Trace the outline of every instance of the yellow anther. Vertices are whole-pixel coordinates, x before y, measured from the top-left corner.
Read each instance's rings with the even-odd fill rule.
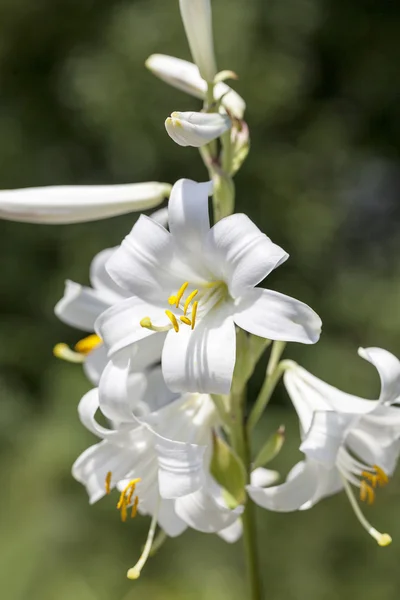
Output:
[[[371,485],[364,481],[361,481],[360,488],[360,500],[364,502],[365,501],[367,501],[370,505],[374,503],[375,497],[375,493]]]
[[[188,317],[184,316],[181,316],[180,319],[181,322],[187,325],[191,326],[191,321]]]
[[[125,522],[127,518],[127,509],[131,502],[134,494],[137,483],[141,481],[140,477],[130,481],[122,491],[117,505],[117,509],[120,510],[121,518],[122,521]],[[137,495],[134,500],[133,507],[136,505],[136,509],[132,510],[131,514],[132,518],[136,515],[137,506],[139,501]]]
[[[131,513],[131,518],[135,518],[136,514],[137,514],[137,510],[139,502],[139,498],[140,497],[136,496],[134,502],[132,506]]]
[[[192,317],[191,328],[193,330],[195,326],[197,311],[198,306],[198,302],[196,301],[193,303],[191,317]]]
[[[382,487],[388,484],[389,482],[389,478],[388,476],[382,468],[377,465],[373,465],[374,470],[375,468],[376,473],[376,477],[379,485]]]
[[[368,471],[362,471],[361,476],[368,480],[374,488],[377,486],[378,480],[376,473],[372,473]]]
[[[111,490],[111,483],[112,473],[113,472],[109,471],[106,476],[105,481],[105,489],[107,494],[110,494]]]
[[[178,292],[176,296],[176,299],[175,304],[178,309],[179,305],[179,304],[183,295],[185,292],[189,284],[189,282],[185,282],[181,287]]]
[[[194,298],[198,293],[198,291],[197,289],[190,293],[185,302],[184,307],[184,315],[186,315],[188,309],[190,304]]]
[[[165,313],[170,320],[176,332],[179,332],[179,324],[177,320],[175,315],[169,310],[166,310]]]
[[[171,295],[168,300],[168,303],[172,306],[176,304],[177,298],[175,295]]]
[[[87,355],[94,350],[97,346],[101,344],[102,342],[101,338],[97,334],[92,334],[77,342],[74,348],[76,352],[77,352],[86,356]]]

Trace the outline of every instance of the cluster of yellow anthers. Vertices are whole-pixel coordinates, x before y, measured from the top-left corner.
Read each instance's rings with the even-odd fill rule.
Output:
[[[197,288],[189,294],[181,307],[181,302],[183,299],[184,294],[190,282],[185,282],[178,291],[176,295],[170,296],[168,300],[169,305],[178,308],[182,308],[184,314],[179,317],[180,322],[191,327],[192,331],[195,326],[198,306],[199,302],[193,299],[198,295],[199,291]],[[164,331],[168,329],[168,327],[157,327],[152,324],[150,317],[145,317],[140,322],[140,326],[156,331]],[[165,313],[171,322],[173,327],[176,332],[179,332],[180,323],[174,313],[171,310],[167,309]],[[190,319],[187,314],[191,305],[191,308]]]
[[[125,522],[128,516],[128,508],[131,507],[131,513],[130,515],[133,519],[136,515],[139,502],[139,497],[136,495],[134,499],[133,498],[137,483],[138,483],[142,480],[139,477],[130,481],[121,492],[119,500],[116,507],[120,512],[122,521]],[[108,495],[111,491],[111,484],[112,472],[108,472],[105,481],[105,486],[106,492]]]
[[[365,479],[361,481],[360,488],[360,500],[364,502],[367,501],[368,504],[372,504],[375,499],[375,488],[378,486],[383,487],[389,483],[389,478],[382,468],[376,465],[373,465],[373,471],[363,471],[361,475]]]
[[[102,343],[102,339],[96,334],[91,334],[77,342],[73,350],[64,343],[58,343],[53,349],[53,353],[56,357],[70,362],[79,363],[83,363],[87,355],[91,353],[94,349]]]

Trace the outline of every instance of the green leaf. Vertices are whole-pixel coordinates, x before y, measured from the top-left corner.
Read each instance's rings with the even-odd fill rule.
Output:
[[[235,452],[224,440],[213,433],[213,453],[210,465],[210,471],[215,480],[227,491],[237,504],[241,504],[245,502],[246,471],[242,462]]]
[[[263,446],[257,456],[254,462],[253,469],[264,466],[274,459],[280,451],[282,447],[285,440],[285,428],[282,424],[277,431],[272,435],[269,438]]]

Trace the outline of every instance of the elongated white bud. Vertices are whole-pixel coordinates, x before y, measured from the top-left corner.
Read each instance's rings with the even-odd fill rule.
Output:
[[[217,72],[214,50],[212,27],[212,23],[211,4],[210,0],[179,0],[181,15],[192,56],[194,61],[198,67],[201,75],[207,82],[212,82]]]
[[[207,84],[200,74],[199,70],[196,65],[188,61],[171,56],[160,54],[153,54],[146,61],[146,67],[155,75],[170,85],[200,99],[204,99],[207,91]],[[214,92],[215,99],[218,100],[222,98],[221,103],[224,108],[233,116],[239,119],[243,118],[243,116],[246,106],[244,101],[239,94],[222,81],[215,85]]]
[[[97,186],[54,186],[8,190],[0,191],[0,218],[21,222],[47,224],[60,224],[84,222],[102,219],[131,212],[144,210],[157,206],[169,195],[171,188],[169,184],[154,182]]]
[[[228,116],[215,113],[187,112],[174,112],[165,120],[165,127],[170,137],[178,144],[182,146],[188,146],[199,147],[204,145],[217,138],[230,128],[231,124],[231,120]]]

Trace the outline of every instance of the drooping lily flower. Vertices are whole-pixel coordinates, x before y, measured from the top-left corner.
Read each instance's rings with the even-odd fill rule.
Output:
[[[204,99],[207,92],[207,83],[201,75],[197,66],[191,62],[171,56],[160,54],[153,54],[146,61],[146,67],[155,75],[170,85],[200,99]],[[243,118],[244,113],[246,106],[244,101],[239,94],[223,82],[218,82],[214,88],[214,98],[221,101],[222,106],[233,116],[239,119]]]
[[[187,112],[174,112],[165,120],[165,126],[168,134],[178,145],[185,146],[200,147],[219,137],[231,127],[231,121],[228,116],[215,113]]]
[[[400,361],[390,353],[380,348],[359,349],[361,356],[376,366],[381,379],[381,392],[378,401],[367,400],[345,393],[322,381],[294,363],[285,373],[284,382],[300,420],[302,442],[300,449],[306,455],[306,461],[298,463],[289,474],[287,482],[279,486],[262,490],[254,486],[248,486],[248,493],[256,503],[265,508],[278,511],[289,511],[309,508],[323,498],[345,489],[356,515],[363,526],[382,547],[392,542],[390,536],[379,532],[368,522],[362,513],[352,490],[352,486],[359,489],[360,500],[373,504],[378,488],[387,484],[397,462],[400,450],[400,407],[396,406],[400,399]]]
[[[215,393],[229,393],[236,356],[236,338],[235,325],[257,336],[275,340],[294,341],[308,344],[317,342],[320,334],[321,320],[311,308],[299,301],[274,291],[256,287],[271,271],[287,259],[288,255],[257,228],[245,214],[235,214],[223,219],[210,228],[208,208],[208,195],[211,190],[211,183],[198,184],[189,180],[179,180],[172,189],[169,205],[169,232],[143,215],[106,265],[109,274],[118,285],[129,291],[131,296],[107,310],[98,319],[96,329],[108,348],[110,356],[148,336],[168,332],[162,353],[162,370],[167,385],[172,391]]]
[[[99,390],[93,389],[82,398],[79,407],[80,418],[84,425],[103,441],[89,448],[78,458],[73,467],[73,476],[86,486],[92,504],[116,487],[120,490],[119,508],[122,520],[139,513],[152,516],[151,537],[157,524],[171,537],[179,535],[189,526],[203,532],[218,533],[228,541],[235,541],[242,531],[237,521],[243,509],[240,505],[232,509],[227,506],[221,489],[208,472],[211,432],[219,428],[219,419],[211,398],[207,395],[196,394],[174,395],[166,388],[159,368],[133,375],[128,366],[131,359],[127,353],[121,352],[104,372]],[[98,408],[113,424],[113,429],[104,428],[94,419]],[[129,571],[128,577],[137,578],[145,561],[142,556],[137,565]],[[118,388],[106,370],[114,369],[119,371]],[[147,544],[145,560],[152,545]]]
[[[211,4],[210,0],[180,0],[179,2],[181,15],[189,45],[193,59],[197,66],[202,77],[208,82],[212,82],[217,72],[214,50],[212,27],[212,19]]]
[[[49,224],[62,224],[92,221],[144,210],[152,208],[160,204],[169,195],[171,186],[165,183],[151,182],[133,184],[82,186],[53,186],[7,190],[0,191],[0,218],[28,223]]]

